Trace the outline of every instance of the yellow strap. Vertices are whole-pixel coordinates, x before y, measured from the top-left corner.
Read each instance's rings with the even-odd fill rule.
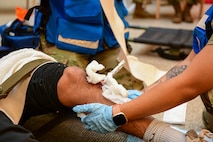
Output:
[[[7,97],[8,94],[19,81],[25,77],[26,77],[38,66],[45,62],[50,61],[46,59],[37,59],[39,60],[35,60],[30,62],[26,64],[19,70],[12,75],[0,85],[0,99]]]

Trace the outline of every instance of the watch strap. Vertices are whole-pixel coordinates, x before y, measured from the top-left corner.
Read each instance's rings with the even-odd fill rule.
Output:
[[[125,124],[129,121],[128,120],[126,116],[123,112],[120,111],[120,106],[117,104],[113,106],[113,122],[118,126]]]

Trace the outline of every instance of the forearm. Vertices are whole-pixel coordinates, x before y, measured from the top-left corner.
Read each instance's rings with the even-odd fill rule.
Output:
[[[120,105],[121,112],[123,112],[127,117],[129,121],[135,120],[141,118],[165,111],[182,103],[191,99],[191,96],[190,98],[186,98],[189,96],[185,95],[183,95],[188,93],[183,91],[186,90],[181,87],[183,86],[178,86],[179,83],[176,83],[176,81],[169,80],[169,81],[160,84],[156,86],[155,87],[155,88],[150,90],[146,92],[141,96],[129,102]],[[166,88],[166,90],[164,89],[162,88]],[[182,95],[178,95],[180,94],[184,94]],[[181,81],[180,84],[182,84]]]
[[[183,61],[179,63],[168,71],[168,72],[152,84],[144,88],[142,91],[145,92],[149,90],[155,86],[161,83],[166,81],[167,80],[179,75],[180,74],[186,69],[195,55],[195,54],[192,50],[191,52],[187,58]]]
[[[213,47],[207,46],[193,59],[187,69],[179,75],[172,78],[164,82],[158,84],[151,89],[147,91],[141,96],[134,100],[130,102],[120,105],[121,110],[127,117],[130,120],[141,118],[155,114],[167,110],[192,99],[196,97],[202,93],[209,90],[209,89],[213,88],[213,78],[212,74],[213,70],[212,65],[213,58],[209,52],[213,52]]]

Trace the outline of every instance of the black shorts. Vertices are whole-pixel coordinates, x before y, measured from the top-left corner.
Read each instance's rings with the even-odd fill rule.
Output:
[[[38,68],[33,74],[30,80],[27,90],[26,95],[26,99],[23,114],[20,122],[22,122],[32,116],[44,114],[52,112],[62,111],[66,111],[69,109],[68,108],[62,105],[59,101],[57,94],[57,84],[62,75],[64,70],[67,66],[61,63],[55,62],[50,62],[52,63],[47,63]]]

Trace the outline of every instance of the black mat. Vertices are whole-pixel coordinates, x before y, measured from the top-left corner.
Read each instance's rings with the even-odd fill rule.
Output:
[[[143,43],[150,44],[167,46],[181,48],[191,48],[192,46],[193,36],[193,32],[192,30],[178,29],[162,28],[154,27],[150,27],[144,30],[146,31],[142,33],[139,37],[133,38],[133,42]]]

